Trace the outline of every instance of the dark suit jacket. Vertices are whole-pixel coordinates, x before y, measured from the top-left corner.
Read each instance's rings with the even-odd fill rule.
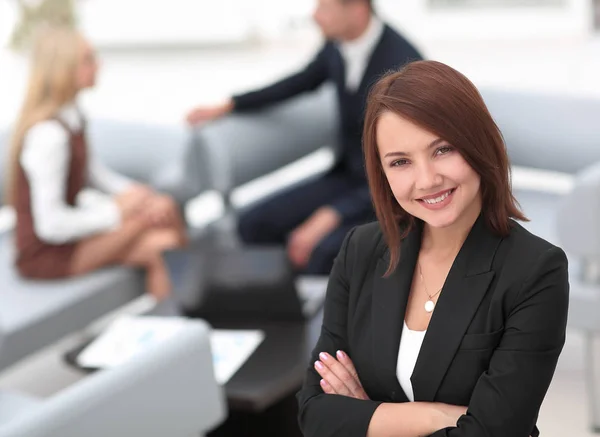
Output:
[[[371,56],[364,75],[357,91],[348,91],[345,84],[346,77],[344,61],[336,43],[327,41],[312,62],[302,71],[272,85],[262,89],[234,97],[236,111],[254,110],[269,105],[280,102],[304,92],[315,90],[326,81],[334,81],[337,91],[340,119],[340,133],[342,148],[342,155],[337,170],[346,173],[349,177],[361,179],[364,184],[348,195],[335,201],[332,205],[342,216],[345,222],[350,222],[354,219],[365,215],[365,211],[373,211],[365,176],[362,151],[362,134],[366,101],[370,88],[384,73],[402,66],[410,61],[423,59],[421,55],[412,45],[393,29],[386,25],[382,35]]]
[[[566,256],[562,250],[535,236],[515,222],[508,237],[503,238],[493,235],[481,216],[472,228],[449,273],[431,320],[411,379],[416,401],[433,401],[468,406],[468,413],[459,420],[458,427],[437,430],[433,437],[526,437],[540,434],[535,426],[540,406],[551,381],[565,338],[569,291]],[[330,276],[321,335],[313,354],[304,385],[298,394],[300,426],[307,437],[365,437],[374,410],[383,402],[408,402],[396,376],[396,366],[405,310],[421,240],[422,224],[417,224],[402,243],[400,263],[391,276],[383,278],[390,257],[377,223],[355,228],[347,237]],[[371,400],[367,401],[323,393],[319,385],[320,378],[312,366],[321,351],[334,355],[337,350],[345,350],[354,362],[360,379]]]

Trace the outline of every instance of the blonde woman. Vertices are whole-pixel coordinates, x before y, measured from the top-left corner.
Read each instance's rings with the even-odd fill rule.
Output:
[[[169,278],[160,255],[163,250],[174,248],[185,244],[185,233],[181,218],[172,200],[109,170],[91,155],[85,137],[85,120],[77,106],[79,92],[94,85],[98,67],[92,46],[77,31],[65,28],[52,28],[42,32],[34,48],[31,72],[26,98],[14,130],[9,171],[8,196],[17,213],[16,240],[17,252],[16,265],[21,275],[28,278],[49,279],[80,275],[108,265],[121,264],[144,267],[147,272],[147,290],[158,299],[166,296],[170,290]],[[85,187],[103,193],[92,204],[79,195]]]

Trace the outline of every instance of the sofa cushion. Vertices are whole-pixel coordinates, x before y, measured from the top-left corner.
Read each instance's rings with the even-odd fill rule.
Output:
[[[482,89],[482,94],[493,117],[503,134],[512,164],[522,166],[574,174],[586,167],[591,163],[600,161],[600,124],[597,120],[600,109],[600,99],[519,91]]]
[[[4,391],[0,391],[0,428],[7,423],[19,416],[30,414],[35,409],[40,407],[43,402],[39,399],[24,393],[2,390]]]
[[[561,196],[553,193],[548,193],[539,191],[521,190],[514,190],[513,193],[518,201],[525,216],[531,220],[528,222],[519,222],[528,230],[538,236],[556,245],[558,244],[558,240],[556,226],[556,219],[557,203]]]
[[[185,150],[188,144],[188,135],[183,126],[163,126],[154,124],[127,122],[105,119],[91,119],[88,124],[88,135],[89,145],[98,158],[109,167],[122,174],[147,183],[151,181],[154,175],[159,172],[167,165],[183,161]]]
[[[561,206],[565,196],[553,193],[529,190],[515,190],[514,194],[524,213],[531,220],[528,222],[520,222],[524,227],[536,235],[565,250],[569,263],[569,276],[572,278],[578,278],[580,274],[581,264],[578,254],[570,250],[571,246],[562,240],[562,234],[559,229],[560,223],[558,219],[558,211]]]

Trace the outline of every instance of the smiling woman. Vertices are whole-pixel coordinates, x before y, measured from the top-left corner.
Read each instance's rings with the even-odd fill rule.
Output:
[[[501,133],[492,118],[476,88],[466,77],[447,66],[436,62],[411,63],[410,68],[383,78],[371,91],[366,117],[364,136],[364,153],[369,181],[377,215],[390,246],[391,269],[398,260],[400,239],[408,233],[415,218],[421,219],[435,227],[460,226],[473,222],[483,207],[487,224],[498,235],[507,235],[510,228],[509,218],[524,220],[524,216],[518,209],[510,188],[508,157]],[[432,200],[447,193],[451,194],[447,205],[431,205]],[[440,210],[434,214],[427,214],[428,205]]]
[[[525,230],[514,220],[525,220],[510,191],[508,158],[502,137],[476,88],[467,78],[445,64],[421,60],[383,78],[373,88],[368,99],[363,142],[369,185],[379,222],[354,228],[347,236],[334,265],[328,284],[323,325],[302,390],[298,393],[300,424],[306,437],[423,437],[538,437],[536,421],[565,340],[569,287],[565,252]]]

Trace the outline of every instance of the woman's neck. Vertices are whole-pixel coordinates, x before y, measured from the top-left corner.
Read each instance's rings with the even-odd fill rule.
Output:
[[[470,214],[466,214],[450,226],[442,228],[435,228],[425,223],[423,230],[423,235],[422,240],[421,251],[436,258],[444,259],[448,257],[455,257],[465,241],[480,213],[480,209],[474,211]]]

